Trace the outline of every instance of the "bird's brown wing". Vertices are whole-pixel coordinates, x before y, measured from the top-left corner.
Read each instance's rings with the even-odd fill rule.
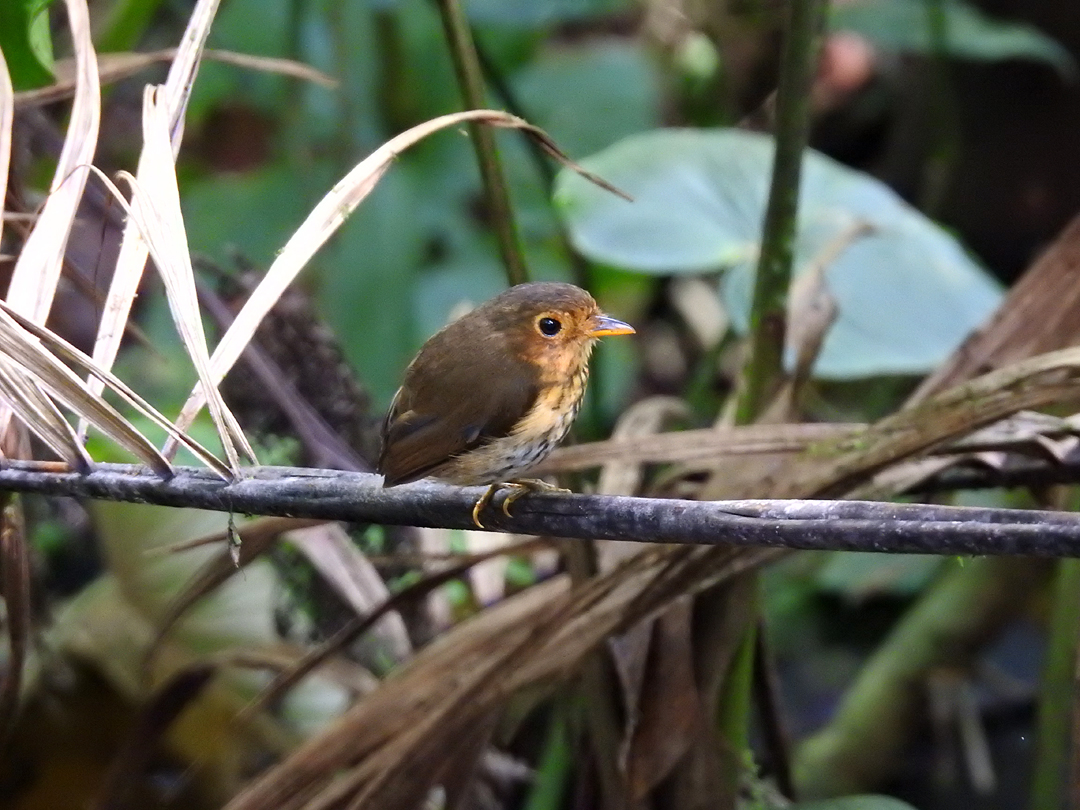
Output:
[[[422,354],[407,372],[405,381],[393,400],[384,424],[383,445],[378,467],[384,478],[384,486],[392,486],[420,479],[437,472],[438,467],[458,455],[493,439],[506,436],[534,404],[538,391],[535,376],[526,365],[511,359],[500,360],[490,355],[477,364],[461,364],[456,357],[446,357],[443,363],[432,362]]]

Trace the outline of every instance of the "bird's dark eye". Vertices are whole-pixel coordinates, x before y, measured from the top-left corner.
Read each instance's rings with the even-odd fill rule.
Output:
[[[538,322],[538,327],[542,334],[549,337],[556,335],[561,330],[562,326],[559,320],[549,317],[543,317]]]

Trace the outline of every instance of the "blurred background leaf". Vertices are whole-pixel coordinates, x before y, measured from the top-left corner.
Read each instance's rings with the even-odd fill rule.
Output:
[[[805,159],[795,263],[796,278],[810,270],[851,227],[866,223],[871,231],[852,240],[825,269],[825,283],[839,310],[839,318],[828,334],[814,370],[819,377],[843,379],[888,374],[915,374],[935,368],[1001,301],[1000,286],[970,256],[958,242],[879,181],[811,151]],[[650,274],[725,272],[719,289],[736,328],[743,334],[748,329],[753,266],[757,255],[772,157],[771,138],[737,130],[663,130],[631,137],[583,162],[634,197],[633,203],[601,193],[565,173],[560,174],[555,198],[577,248],[594,260]]]

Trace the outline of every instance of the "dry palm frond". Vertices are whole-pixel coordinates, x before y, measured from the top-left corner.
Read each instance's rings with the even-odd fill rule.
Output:
[[[207,49],[203,53],[204,59],[262,72],[279,74],[311,82],[327,88],[335,88],[338,83],[334,78],[305,64],[293,60],[253,55],[224,50]],[[167,48],[149,52],[118,52],[98,54],[99,80],[102,85],[119,81],[134,75],[151,66],[165,62],[174,63],[181,50],[177,48]],[[18,107],[47,104],[68,98],[73,94],[76,84],[72,60],[59,58],[54,65],[56,81],[50,85],[14,93],[14,104]]]
[[[510,694],[525,687],[550,683],[571,676],[585,656],[607,637],[651,615],[683,595],[697,591],[776,556],[776,551],[656,547],[632,558],[613,571],[572,589],[564,576],[535,587],[490,608],[432,644],[326,732],[305,745],[229,803],[228,810],[253,810],[271,805],[284,808],[380,807],[388,809],[414,807],[439,778],[439,763],[454,752],[458,740],[475,723],[497,710]]]

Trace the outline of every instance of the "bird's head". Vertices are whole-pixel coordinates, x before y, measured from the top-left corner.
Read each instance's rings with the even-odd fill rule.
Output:
[[[551,380],[564,379],[587,363],[595,341],[604,336],[633,334],[635,330],[630,325],[604,314],[588,292],[571,284],[547,282],[539,282],[514,286],[483,305],[490,323],[516,355],[536,365]]]

